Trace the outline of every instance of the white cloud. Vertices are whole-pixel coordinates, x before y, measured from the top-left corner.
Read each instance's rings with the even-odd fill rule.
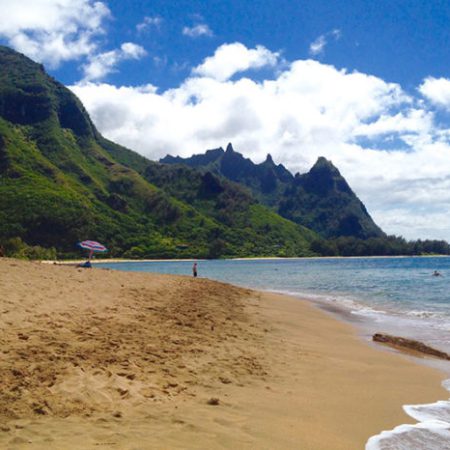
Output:
[[[139,32],[143,32],[148,29],[152,27],[159,28],[164,20],[161,17],[157,16],[152,17],[148,16],[147,16],[145,17],[144,17],[143,21],[136,26],[137,31]]]
[[[262,46],[257,46],[252,50],[240,43],[233,43],[231,44],[224,44],[217,49],[214,55],[205,59],[202,64],[193,69],[193,73],[205,77],[210,77],[222,81],[227,80],[237,73],[252,69],[259,69],[266,66],[275,67],[279,59],[279,53],[273,52]]]
[[[333,30],[320,36],[310,44],[309,51],[311,56],[317,56],[323,53],[328,42],[331,37],[335,40],[339,40],[341,36],[341,32],[338,28]]]
[[[184,27],[182,31],[183,35],[185,35],[193,38],[197,37],[204,36],[210,37],[213,36],[213,32],[207,24],[198,24],[192,27]]]
[[[450,79],[441,78],[437,79],[432,77],[429,77],[424,80],[423,84],[419,87],[419,91],[429,100],[433,103],[439,106],[445,107],[446,109],[450,109]]]
[[[310,54],[313,55],[317,55],[322,53],[327,43],[325,35],[321,35],[314,41],[310,44]]]
[[[414,135],[428,135],[432,133],[433,127],[434,114],[432,112],[419,109],[406,109],[395,114],[385,114],[378,116],[376,120],[370,123],[363,123],[355,129],[354,135],[358,136],[375,137],[383,135],[392,135],[395,133],[411,133]]]
[[[178,87],[160,93],[155,86],[129,87],[90,83],[71,87],[82,100],[101,132],[111,139],[155,160],[168,154],[187,156],[233,142],[236,150],[260,163],[269,151],[276,162],[281,162],[292,171],[307,172],[319,155],[331,159],[366,205],[374,218],[388,233],[404,234],[407,238],[450,238],[450,130],[437,128],[433,115],[420,100],[407,95],[398,84],[388,83],[377,77],[355,72],[351,73],[313,60],[296,60],[271,80],[255,81],[245,76],[230,80],[231,76],[247,69],[275,65],[280,57],[261,46],[251,50],[238,43],[218,48],[215,54],[207,59]],[[376,150],[387,140],[389,150]]]
[[[275,80],[258,83],[246,78],[231,82],[204,76],[189,77],[180,87],[158,94],[155,90],[127,87],[116,88],[105,84],[72,87],[82,98],[101,130],[116,140],[154,158],[159,158],[169,151],[190,153],[219,145],[225,141],[231,140],[250,156],[258,158],[269,148],[276,155],[283,155],[283,159],[293,170],[304,170],[311,164],[318,152],[332,154],[335,147],[353,139],[364,121],[387,112],[394,105],[401,104],[408,100],[398,85],[386,83],[377,78],[357,73],[348,73],[310,60],[295,62]],[[110,123],[117,111],[121,118],[128,117],[122,127]],[[129,132],[127,124],[139,123],[140,133]],[[149,146],[155,139],[162,144],[159,150]],[[297,161],[298,154],[302,154],[302,162]],[[126,137],[134,136],[133,141]],[[109,111],[104,116],[102,111]]]
[[[139,59],[146,55],[146,51],[143,47],[133,43],[127,42],[128,43],[123,43],[121,46],[121,50],[125,58]]]
[[[110,16],[110,11],[104,2],[89,0],[23,0],[12,2],[8,0],[0,0],[0,8],[3,12],[3,20],[0,20],[0,36],[7,40],[13,48],[26,54],[36,61],[45,62],[54,67],[58,66],[63,61],[75,59],[92,54],[97,48],[95,37],[104,32],[103,25],[104,20]]]
[[[108,74],[114,71],[116,66],[121,62],[128,59],[139,59],[146,55],[146,51],[139,45],[132,43],[123,43],[120,49],[113,50],[95,55],[89,58],[89,62],[83,66],[84,74],[84,81],[89,81],[102,79]]]

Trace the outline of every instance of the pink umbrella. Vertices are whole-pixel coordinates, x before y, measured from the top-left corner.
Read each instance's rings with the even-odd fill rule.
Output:
[[[89,259],[91,259],[94,252],[107,252],[108,250],[106,247],[99,243],[95,241],[90,240],[87,240],[83,241],[78,243],[78,244],[81,248],[89,250]]]

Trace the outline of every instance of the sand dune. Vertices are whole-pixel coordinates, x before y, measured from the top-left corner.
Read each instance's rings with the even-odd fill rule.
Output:
[[[69,267],[0,259],[0,380],[0,448],[85,449],[108,448],[118,449],[227,448],[283,449],[287,448],[345,450],[363,448],[368,436],[408,420],[401,410],[402,403],[430,402],[446,396],[440,385],[443,375],[399,356],[376,350],[358,340],[350,328],[301,301],[257,292],[203,279]]]

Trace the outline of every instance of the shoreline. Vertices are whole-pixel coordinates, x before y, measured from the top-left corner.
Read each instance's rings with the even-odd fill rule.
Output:
[[[0,287],[5,294],[0,300],[1,321],[3,330],[1,371],[6,381],[0,404],[0,414],[15,414],[0,431],[0,446],[19,448],[89,448],[99,445],[127,449],[134,446],[182,448],[300,448],[345,450],[362,448],[372,435],[413,420],[402,411],[403,404],[432,402],[449,396],[441,385],[445,375],[443,371],[421,365],[407,356],[369,344],[358,337],[355,327],[321,310],[310,301],[262,291],[255,291],[209,280],[182,276],[100,270],[88,271],[63,265],[51,266],[2,258],[0,262]]]
[[[294,257],[279,257],[275,256],[265,257],[244,257],[228,258],[212,260],[198,258],[176,259],[145,259],[97,258],[91,260],[92,264],[119,263],[131,263],[154,262],[183,262],[206,261],[262,261],[271,260],[275,261],[280,260],[296,260],[339,259],[390,259],[413,258],[450,258],[450,255],[398,255],[394,256],[390,255],[384,256],[316,256]],[[65,260],[39,260],[39,262],[44,264],[65,265],[71,265],[85,262],[87,258],[79,258],[81,259]]]

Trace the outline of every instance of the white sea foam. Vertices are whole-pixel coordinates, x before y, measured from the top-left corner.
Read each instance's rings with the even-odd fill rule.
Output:
[[[404,409],[407,414],[419,422],[417,424],[407,425],[406,424],[398,426],[392,430],[384,431],[377,435],[370,438],[366,445],[366,450],[450,450],[450,401],[446,401],[442,400],[435,403],[419,405],[405,405]],[[443,386],[450,391],[450,380],[445,380]]]
[[[357,315],[363,316],[370,317],[375,320],[377,317],[386,315],[387,313],[384,311],[379,310],[369,307],[368,307],[361,306],[351,311],[352,314]]]
[[[423,422],[431,420],[438,420],[446,422],[450,424],[450,401],[446,401],[442,400],[434,403],[429,404],[417,405],[406,405],[403,407],[406,413],[413,418],[419,422]]]
[[[373,316],[378,315],[385,315],[386,312],[369,306],[347,296],[341,296],[326,294],[317,294],[309,292],[303,292],[287,290],[269,290],[269,291],[307,299],[325,305],[336,305],[353,314]]]
[[[450,450],[450,424],[445,422],[435,421],[426,421],[428,422],[419,423],[415,425],[401,425],[390,431],[385,431],[376,436],[370,438],[366,445],[366,450]]]
[[[438,319],[442,318],[442,314],[433,311],[417,310],[412,310],[407,312],[406,311],[406,315],[414,317],[422,318],[427,319]]]

